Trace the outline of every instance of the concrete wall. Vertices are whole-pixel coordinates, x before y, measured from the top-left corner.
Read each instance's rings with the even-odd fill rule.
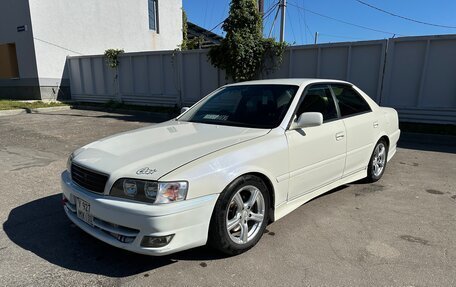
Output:
[[[38,78],[33,38],[32,29],[32,25],[30,17],[28,0],[2,0],[0,3],[0,44],[15,43],[16,49],[19,72],[19,79],[0,79],[0,98],[10,98],[12,97],[19,98],[40,99],[39,89],[37,88]],[[16,28],[20,26],[27,26],[27,30],[19,33]]]

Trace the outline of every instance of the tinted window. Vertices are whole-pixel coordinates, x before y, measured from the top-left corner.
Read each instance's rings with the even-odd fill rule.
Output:
[[[239,126],[258,128],[275,128],[280,124],[288,109],[294,96],[298,90],[298,86],[286,85],[241,85],[227,87],[219,91],[198,104],[178,119],[181,121],[185,121],[212,124]]]
[[[299,107],[296,114],[298,116],[305,112],[318,112],[322,113],[324,122],[326,121],[338,118],[337,110],[330,90],[327,85],[320,85],[316,86],[313,86],[305,92],[304,98]]]
[[[336,97],[342,117],[371,111],[371,108],[361,95],[360,95],[349,86],[341,85],[331,85],[333,91]]]

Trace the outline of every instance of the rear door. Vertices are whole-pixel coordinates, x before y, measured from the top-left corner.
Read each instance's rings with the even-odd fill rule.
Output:
[[[343,122],[339,118],[334,100],[329,85],[318,84],[307,88],[295,114],[296,117],[305,112],[318,112],[322,113],[324,122],[321,126],[310,127],[294,130],[287,130],[286,135],[289,146],[290,184],[289,190],[288,201],[313,191],[334,181],[341,178],[344,169],[346,148],[345,129]]]
[[[374,118],[374,114],[365,99],[359,94],[349,84],[331,84],[331,88],[336,100],[341,117],[345,126],[347,149],[346,162],[343,177],[348,176],[367,168],[368,163],[373,150],[375,130],[378,125]]]

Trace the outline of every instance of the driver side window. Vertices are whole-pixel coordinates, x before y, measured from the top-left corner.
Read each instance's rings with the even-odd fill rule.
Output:
[[[338,117],[337,110],[329,86],[325,85],[316,85],[309,88],[305,93],[304,98],[300,104],[296,114],[298,118],[303,112],[320,112],[323,116],[323,122],[325,122],[339,118]]]

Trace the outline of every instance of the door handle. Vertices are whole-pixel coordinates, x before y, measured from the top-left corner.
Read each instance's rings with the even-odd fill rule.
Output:
[[[378,121],[374,121],[376,122],[373,122],[373,127],[376,128],[379,126]]]
[[[345,135],[344,132],[338,132],[340,133],[336,133],[335,137],[337,141],[339,141],[343,139]]]

